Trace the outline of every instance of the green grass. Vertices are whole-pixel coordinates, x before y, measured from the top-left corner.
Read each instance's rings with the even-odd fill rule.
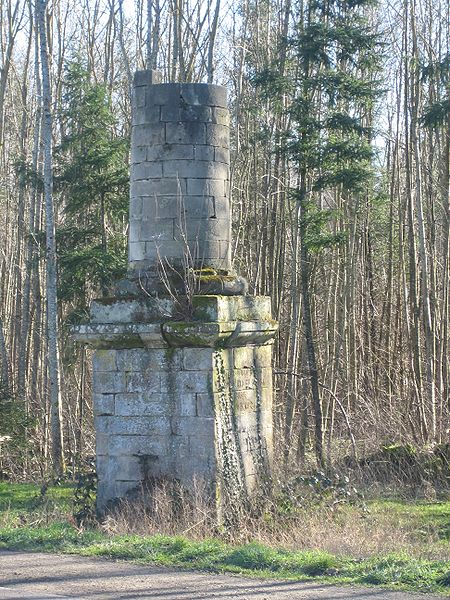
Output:
[[[134,562],[241,574],[251,576],[301,580],[317,580],[341,584],[377,585],[391,588],[438,593],[450,596],[450,565],[448,561],[417,558],[402,552],[366,557],[341,556],[315,549],[298,551],[269,547],[259,543],[232,545],[217,539],[192,540],[178,536],[107,535],[99,529],[78,530],[70,521],[71,489],[67,487],[52,488],[47,492],[48,500],[40,497],[38,488],[30,485],[0,484],[0,548],[66,553],[130,560]],[[376,516],[391,512],[396,519],[410,519],[418,531],[437,526],[443,542],[448,544],[450,502],[437,504],[412,504],[378,501],[371,504],[371,512]]]
[[[372,514],[376,515],[390,513],[401,524],[407,524],[415,529],[418,535],[422,535],[426,533],[431,529],[437,532],[439,539],[446,542],[450,542],[450,502],[431,503],[422,501],[408,502],[402,502],[390,500],[379,500],[370,502],[370,509]]]

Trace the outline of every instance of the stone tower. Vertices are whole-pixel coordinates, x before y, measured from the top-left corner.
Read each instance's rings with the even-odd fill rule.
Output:
[[[219,504],[236,504],[252,496],[270,471],[272,452],[272,387],[271,346],[277,327],[271,317],[270,298],[246,296],[246,283],[231,271],[231,214],[229,190],[229,119],[225,88],[208,84],[162,84],[156,71],[138,71],[134,78],[130,178],[129,270],[127,279],[118,283],[110,297],[92,302],[90,322],[73,328],[74,339],[93,347],[93,395],[98,483],[98,512],[102,512],[124,497],[134,497],[160,478],[175,479],[190,487],[195,477],[204,481]]]

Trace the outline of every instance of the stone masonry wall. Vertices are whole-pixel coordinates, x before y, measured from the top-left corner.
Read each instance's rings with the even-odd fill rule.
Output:
[[[216,349],[210,348],[144,348],[97,350],[94,354],[93,402],[97,437],[97,469],[100,494],[98,508],[102,512],[114,499],[141,493],[144,486],[161,477],[176,478],[188,487],[196,477],[210,485],[214,483],[240,500],[252,493],[271,459],[272,449],[272,388],[270,359],[271,345]]]
[[[227,107],[226,89],[220,86],[205,84],[160,83],[160,74],[153,71],[141,71],[136,73],[134,81],[130,179],[131,183],[129,245],[129,267],[131,273],[153,269],[158,262],[167,260],[176,268],[182,267],[188,255],[189,266],[199,268],[210,267],[227,271],[231,269],[230,229],[231,225],[229,191],[229,115]]]

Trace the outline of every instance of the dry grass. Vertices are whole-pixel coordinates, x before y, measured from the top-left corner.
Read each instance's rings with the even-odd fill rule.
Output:
[[[338,555],[362,558],[396,552],[407,552],[410,556],[438,560],[450,560],[450,552],[444,529],[448,524],[450,505],[435,505],[443,508],[442,513],[425,515],[420,504],[376,501],[367,505],[337,504],[331,505],[311,503],[288,513],[281,510],[272,502],[260,516],[244,513],[230,525],[217,528],[215,512],[208,499],[205,486],[196,481],[193,493],[161,482],[153,488],[150,502],[125,503],[105,520],[102,527],[110,535],[151,535],[186,536],[196,541],[218,536],[233,544],[257,542],[273,548],[282,547],[291,550],[319,550]]]

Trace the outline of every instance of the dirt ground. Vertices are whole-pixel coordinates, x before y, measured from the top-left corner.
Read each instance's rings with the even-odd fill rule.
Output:
[[[62,598],[100,600],[147,598],[154,600],[204,600],[215,599],[258,600],[414,600],[421,598],[432,600],[430,596],[365,588],[339,587],[315,583],[304,583],[261,580],[149,566],[140,566],[117,561],[66,555],[0,551],[0,600],[31,599],[47,600]]]

